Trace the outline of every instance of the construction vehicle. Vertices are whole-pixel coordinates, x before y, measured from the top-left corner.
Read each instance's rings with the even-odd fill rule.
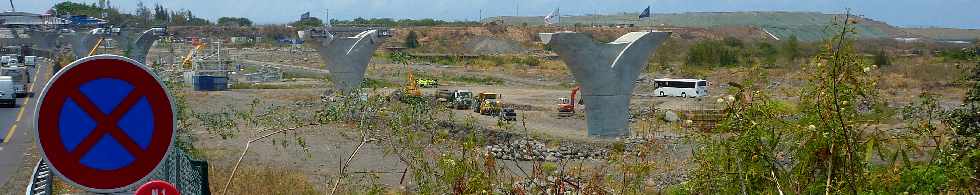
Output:
[[[193,59],[196,54],[197,53],[201,51],[205,45],[199,42],[195,41],[194,40],[193,44],[195,47],[191,50],[188,53],[184,58],[181,63],[184,69],[192,69],[193,67]]]
[[[580,90],[580,86],[576,86],[576,87],[572,89],[571,93],[569,98],[565,98],[563,97],[558,99],[558,116],[563,117],[567,117],[572,116],[576,113],[575,106],[576,100],[576,96],[579,90]]]
[[[481,112],[481,108],[486,100],[491,100],[491,99],[495,100],[501,98],[501,95],[497,93],[492,93],[484,92],[478,94],[475,99],[474,104],[472,107],[474,108],[474,112],[479,113]]]
[[[4,106],[11,107],[15,107],[16,101],[15,91],[12,78],[8,76],[0,76],[0,103]]]
[[[497,116],[501,113],[502,102],[498,99],[485,99],[480,105],[478,110],[481,115]]]
[[[468,90],[455,90],[441,89],[437,91],[436,97],[437,101],[446,103],[446,107],[457,109],[468,109],[472,106],[473,102],[473,93]]]
[[[0,65],[5,65],[11,62],[12,59],[16,60],[14,59],[17,59],[12,56],[6,55],[2,56],[0,56]]]
[[[429,79],[417,79],[416,82],[417,83],[419,87],[426,88],[431,88],[439,86],[437,80]]]
[[[24,59],[24,65],[30,67],[35,67],[37,64],[37,56],[25,56]]]
[[[500,113],[498,114],[501,120],[508,121],[516,121],[517,117],[517,113],[515,112],[514,108],[508,107],[506,108],[501,109]]]

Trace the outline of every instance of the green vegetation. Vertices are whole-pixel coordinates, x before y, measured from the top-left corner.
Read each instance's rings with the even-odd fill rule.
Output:
[[[65,1],[56,5],[51,9],[59,14],[85,15],[95,17],[101,17],[103,12],[107,15],[106,19],[113,25],[122,26],[138,26],[142,27],[159,26],[198,26],[211,24],[208,20],[196,17],[190,10],[180,10],[176,11],[170,10],[158,4],[151,9],[142,4],[142,2],[138,3],[134,14],[122,13],[118,8],[110,7],[103,9],[94,4],[88,4],[69,2]]]
[[[874,54],[872,58],[873,60],[873,64],[879,66],[886,66],[891,65],[891,60],[889,56],[884,50],[885,49],[879,49],[879,51],[875,53]]]
[[[800,46],[799,41],[795,35],[792,35],[784,41],[782,46],[781,48],[781,52],[786,60],[793,62],[802,57],[803,57]]]
[[[938,56],[946,60],[962,61],[966,61],[978,59],[978,50],[980,50],[980,47],[973,47],[975,48],[953,49],[947,49],[940,51]]]
[[[419,47],[418,36],[416,32],[417,31],[410,31],[408,35],[406,37],[404,43],[404,47],[412,49],[412,48],[416,48]]]
[[[742,48],[743,44],[735,38],[730,38],[725,41],[706,40],[698,42],[689,49],[686,64],[691,66],[714,67],[721,67],[738,65],[746,59],[740,59],[744,50]]]
[[[729,37],[721,40],[701,40],[688,47],[684,61],[685,65],[696,67],[721,67],[748,66],[752,64],[762,64],[765,68],[784,67],[797,67],[800,59],[810,55],[803,52],[809,47],[809,44],[801,44],[795,37],[791,37],[783,41],[774,42],[766,41],[751,41],[747,42],[733,37]],[[675,51],[684,46],[675,43],[671,45],[669,41],[662,50],[658,50],[656,55],[651,60],[651,62],[660,66],[650,67],[656,69],[666,69],[670,67],[665,65],[671,62],[673,56],[682,55],[681,52]]]
[[[562,16],[562,24],[570,26],[577,23],[587,27],[591,24],[607,25],[614,24],[634,24],[638,26],[651,26],[663,24],[669,26],[704,28],[740,26],[746,26],[763,28],[779,38],[784,39],[794,35],[804,42],[818,41],[833,37],[836,32],[827,32],[825,27],[833,22],[834,18],[843,16],[839,14],[828,14],[813,12],[693,12],[689,13],[677,13],[655,14],[651,20],[636,20],[638,13],[625,13],[595,16],[590,15],[580,16]],[[854,27],[858,37],[863,38],[886,38],[899,29],[873,20],[861,18],[862,22]],[[524,23],[534,26],[543,26],[544,23],[540,16],[515,17],[511,16],[489,17],[484,22],[502,20],[506,24],[520,24]]]
[[[894,119],[896,113],[886,106],[878,96],[877,83],[879,79],[872,64],[857,52],[854,46],[855,35],[851,26],[837,24],[841,36],[824,43],[821,51],[804,69],[808,74],[797,103],[772,98],[764,88],[767,75],[756,66],[755,75],[740,83],[732,83],[731,97],[719,100],[728,104],[726,118],[719,125],[715,133],[695,133],[695,140],[700,146],[694,153],[696,168],[691,172],[692,178],[688,184],[667,188],[676,193],[740,194],[750,192],[769,194],[935,194],[939,193],[962,194],[975,193],[978,186],[977,174],[980,169],[980,143],[980,108],[969,105],[980,100],[980,84],[975,84],[966,101],[967,105],[947,115],[937,104],[938,95],[925,93],[901,110],[901,120],[907,123],[901,128],[886,130],[874,127],[883,121]],[[955,131],[942,131],[940,120]],[[970,82],[980,81],[980,63],[976,75]]]
[[[352,20],[340,20],[332,19],[330,24],[337,26],[389,26],[393,27],[402,26],[476,26],[481,24],[478,22],[456,21],[447,21],[431,19],[419,19],[421,20],[405,19],[396,20],[389,18],[379,18],[365,19],[360,17]]]
[[[249,27],[253,25],[252,21],[247,18],[226,17],[222,17],[217,20],[217,25],[222,26],[244,27]]]
[[[307,17],[309,18],[304,18],[297,21],[289,24],[289,25],[294,27],[298,29],[308,29],[312,28],[321,27],[324,25],[321,19],[314,17]]]

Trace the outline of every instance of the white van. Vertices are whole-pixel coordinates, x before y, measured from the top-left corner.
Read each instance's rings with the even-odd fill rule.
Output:
[[[706,80],[696,79],[655,79],[656,87],[654,93],[662,97],[666,96],[683,97],[689,97],[691,98],[708,96],[708,92],[707,87],[708,83]]]
[[[16,99],[13,79],[9,76],[0,76],[0,105],[11,107],[15,107],[16,103]]]

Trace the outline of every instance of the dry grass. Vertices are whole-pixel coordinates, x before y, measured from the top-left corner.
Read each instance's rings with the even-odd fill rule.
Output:
[[[234,180],[229,187],[229,191],[223,194],[323,194],[304,172],[279,166],[253,166],[243,165],[239,169]],[[211,192],[220,195],[231,171],[231,166],[212,166],[210,169],[209,181],[211,181]]]

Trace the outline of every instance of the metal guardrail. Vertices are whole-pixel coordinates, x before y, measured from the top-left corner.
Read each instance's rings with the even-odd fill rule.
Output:
[[[34,168],[30,183],[28,185],[25,194],[28,195],[42,195],[53,194],[52,189],[52,181],[53,177],[50,169],[48,169],[48,165],[42,160],[40,160]]]

